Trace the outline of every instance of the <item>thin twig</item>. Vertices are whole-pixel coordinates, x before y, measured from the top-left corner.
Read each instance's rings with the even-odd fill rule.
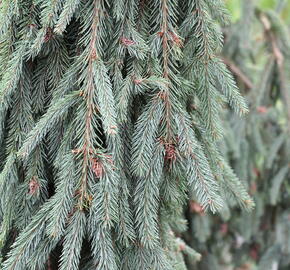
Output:
[[[233,74],[237,76],[249,90],[253,89],[254,87],[253,83],[251,81],[234,63],[229,60],[225,58],[222,58],[223,62],[226,64]]]
[[[263,25],[266,34],[271,44],[273,55],[277,64],[279,74],[280,82],[280,86],[281,92],[283,96],[283,100],[285,104],[287,112],[288,124],[288,129],[290,132],[290,98],[289,94],[287,90],[286,82],[285,69],[284,63],[285,61],[284,56],[280,49],[278,45],[278,42],[272,30],[272,28],[270,20],[263,14],[260,14],[260,19]]]
[[[47,270],[52,270],[53,269],[52,266],[51,257],[49,256],[47,263]]]

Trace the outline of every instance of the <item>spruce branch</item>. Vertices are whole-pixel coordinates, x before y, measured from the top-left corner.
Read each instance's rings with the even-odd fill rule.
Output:
[[[40,7],[42,13],[41,16],[41,28],[37,33],[36,37],[33,42],[30,49],[29,54],[32,58],[39,54],[43,46],[43,44],[53,38],[53,34],[52,30],[55,24],[58,13],[62,7],[63,3],[63,1],[59,0],[51,1],[41,0],[37,0],[37,3]]]
[[[63,249],[60,262],[60,270],[70,269],[75,270],[79,268],[79,264],[81,253],[82,244],[86,225],[86,217],[84,212],[77,210],[72,216],[69,222],[69,224],[66,230],[66,234],[64,238]]]
[[[93,262],[95,266],[93,269],[97,269],[100,270],[104,269],[113,270],[118,270],[117,260],[117,256],[112,237],[110,230],[106,229],[99,225],[97,221],[96,222],[97,218],[94,214],[90,216],[90,219],[94,219],[92,221],[90,233],[90,238],[92,242],[92,246]]]
[[[229,167],[221,165],[221,157],[216,139],[220,138],[222,105],[226,101],[235,112],[246,112],[246,104],[239,94],[232,76],[218,57],[222,44],[222,35],[216,23],[225,23],[227,17],[221,0],[180,1],[176,0],[90,0],[86,1],[72,0],[6,1],[0,8],[1,31],[0,60],[7,63],[0,68],[0,111],[1,139],[0,185],[1,255],[5,260],[1,266],[4,270],[41,269],[96,269],[105,270],[152,269],[161,270],[179,267],[185,269],[185,255],[197,260],[201,257],[180,239],[187,226],[183,208],[191,195],[202,209],[210,209],[213,213],[227,207],[220,194],[231,194],[243,205],[250,199]],[[2,21],[7,15],[7,23]]]
[[[48,235],[52,237],[58,238],[64,234],[67,221],[68,217],[72,213],[74,204],[74,197],[76,189],[76,179],[75,170],[74,166],[75,166],[73,157],[71,153],[64,156],[59,169],[58,174],[57,185],[55,195],[50,199],[50,203],[52,206],[52,210],[50,215],[48,219],[47,230]]]
[[[9,259],[4,262],[2,267],[6,270],[13,270],[22,269],[26,264],[34,249],[40,244],[43,239],[45,226],[45,221],[47,217],[47,214],[45,210],[49,210],[47,208],[43,208],[33,219],[27,228],[18,236],[17,241],[13,244],[13,248],[9,255]]]
[[[91,158],[91,149],[94,149],[95,141],[93,137],[95,137],[94,127],[97,122],[96,108],[100,111],[105,131],[109,135],[115,135],[117,126],[114,120],[115,116],[114,105],[112,104],[114,101],[112,91],[110,94],[110,82],[104,65],[101,60],[102,52],[101,42],[102,36],[97,33],[102,24],[104,19],[105,13],[105,1],[94,1],[93,8],[89,7],[88,13],[89,17],[85,18],[84,25],[82,30],[83,36],[80,43],[86,45],[87,49],[80,55],[85,58],[87,62],[84,68],[80,69],[82,73],[79,79],[79,83],[84,85],[83,86],[82,94],[85,102],[84,127],[83,137],[80,142],[82,149],[82,160],[81,180],[79,204],[79,208],[83,209],[85,202],[88,197],[87,184],[88,186],[88,176],[90,168]],[[105,93],[108,91],[109,94]]]
[[[163,101],[158,94],[162,95],[162,93],[158,93],[155,97],[153,97],[144,110],[143,114],[141,114],[136,125],[135,131],[133,135],[132,150],[132,166],[131,164],[132,172],[136,175],[142,177],[146,175],[151,166],[150,162],[153,156],[154,148],[156,144],[159,126],[165,111]]]
[[[149,248],[153,248],[157,246],[159,241],[158,226],[159,196],[160,183],[161,183],[163,171],[162,169],[164,160],[164,149],[160,143],[157,143],[152,160],[151,161],[151,165],[146,175],[140,178],[137,184],[134,197],[135,205],[136,225],[138,234],[138,238],[142,246]]]
[[[54,30],[55,33],[60,35],[63,34],[63,33],[67,27],[67,26],[70,22],[73,16],[73,15],[80,4],[80,0],[67,0],[63,6],[61,14],[60,14],[56,24]]]
[[[37,124],[28,135],[26,139],[18,153],[18,155],[26,159],[40,142],[51,128],[61,120],[63,116],[67,112],[70,107],[74,105],[78,102],[79,92],[77,91],[67,95],[59,100],[49,108],[48,112],[39,120]]]

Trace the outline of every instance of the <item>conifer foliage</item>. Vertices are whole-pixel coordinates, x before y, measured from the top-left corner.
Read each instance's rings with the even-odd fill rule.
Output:
[[[184,243],[177,235],[186,228],[182,210],[189,194],[193,194],[205,210],[218,211],[223,209],[226,197],[234,197],[245,209],[251,209],[253,202],[218,150],[217,145],[223,134],[219,114],[226,101],[238,115],[247,112],[247,107],[226,67],[218,57],[222,44],[222,36],[218,23],[225,24],[228,16],[221,0],[196,0],[188,1],[166,0],[26,0],[12,1],[4,0],[1,4],[0,80],[1,168],[0,180],[1,212],[1,229],[0,244],[3,270],[40,269],[117,269],[186,269],[182,255],[188,255],[195,261],[201,256]]]
[[[290,162],[290,82],[290,40],[289,28],[283,15],[289,1],[277,1],[274,10],[265,10],[258,6],[258,1],[242,1],[242,15],[238,22],[225,29],[226,39],[223,53],[228,65],[235,74],[241,90],[249,101],[250,105],[250,113],[242,119],[237,117],[231,113],[226,114],[227,124],[225,128],[228,135],[221,147],[223,154],[230,163],[239,177],[244,180],[256,203],[256,209],[250,213],[241,213],[239,208],[235,208],[235,203],[230,203],[231,211],[224,211],[220,218],[204,214],[196,202],[191,202],[190,212],[188,216],[190,231],[189,241],[197,251],[205,255],[200,263],[191,269],[215,270],[231,269],[248,270],[252,269],[265,270],[290,270],[290,180],[289,166]]]

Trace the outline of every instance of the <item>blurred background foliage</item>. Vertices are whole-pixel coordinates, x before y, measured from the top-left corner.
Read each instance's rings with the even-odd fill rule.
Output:
[[[237,174],[247,187],[256,204],[255,210],[250,213],[242,212],[234,202],[228,204],[228,208],[219,216],[214,216],[203,212],[193,196],[188,208],[187,215],[190,229],[184,236],[187,240],[203,257],[199,264],[190,265],[190,269],[199,270],[290,270],[290,264],[290,92],[290,0],[225,0],[232,17],[232,21],[229,26],[224,27],[225,45],[223,53],[224,61],[235,76],[237,82],[242,93],[247,99],[251,111],[245,118],[241,119],[235,116],[227,109],[225,113],[225,141],[221,143],[221,148],[225,157],[230,163]]]
[[[276,8],[278,3],[279,5],[283,5],[283,7],[281,11],[281,17],[284,21],[289,22],[290,22],[290,1],[286,0],[281,0],[283,1],[277,0],[256,0],[257,7],[264,11],[268,10],[272,10]],[[245,1],[252,1],[250,0],[225,0],[226,4],[227,7],[230,12],[232,21],[233,23],[238,21],[241,17],[242,13],[242,3]]]

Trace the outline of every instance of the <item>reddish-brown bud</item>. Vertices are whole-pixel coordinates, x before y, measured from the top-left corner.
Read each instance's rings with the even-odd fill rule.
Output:
[[[123,45],[127,46],[131,46],[135,44],[136,44],[136,42],[127,38],[123,37],[120,39],[120,40]]]
[[[36,177],[34,177],[36,176],[32,177],[29,183],[29,193],[30,195],[34,195],[39,189],[39,182],[38,182]]]

